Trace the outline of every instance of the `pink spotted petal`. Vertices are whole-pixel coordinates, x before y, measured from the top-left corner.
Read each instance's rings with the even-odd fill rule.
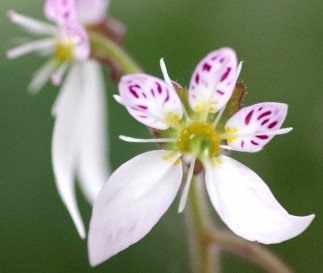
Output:
[[[190,82],[189,89],[189,103],[192,109],[198,111],[203,108],[207,107],[208,111],[213,113],[218,111],[226,105],[231,96],[235,86],[236,81],[237,59],[235,52],[230,48],[223,48],[210,53],[203,59],[202,59],[195,69]]]
[[[90,54],[90,48],[89,39],[86,31],[83,27],[83,26],[78,23],[74,21],[69,21],[71,22],[66,22],[62,27],[62,35],[61,39],[63,39],[63,41],[69,42],[70,39],[72,39],[74,44],[74,58],[77,60],[84,60],[88,58]]]
[[[143,238],[153,227],[159,220],[172,203],[177,193],[181,183],[182,175],[182,163],[174,164],[171,159],[164,159],[169,157],[169,152],[164,150],[157,150],[144,153],[130,160],[118,168],[112,175],[107,182],[94,203],[88,238],[88,245],[89,257],[91,265],[95,266],[99,264]]]
[[[99,22],[105,18],[109,2],[108,0],[75,0],[76,6],[76,12],[78,21],[82,23],[83,24],[94,24]]]
[[[265,244],[270,244],[279,243],[297,236],[307,228],[314,218],[314,215],[304,216],[298,216],[290,215],[278,202],[273,195],[268,187],[260,177],[250,169],[238,162],[226,156],[220,156],[222,163],[214,165],[206,163],[206,182],[207,190],[213,205],[224,223],[236,234],[250,241],[256,241]]]
[[[163,130],[169,128],[169,125],[167,121],[168,117],[176,115],[180,119],[183,114],[183,106],[176,92],[173,87],[168,85],[163,81],[155,77],[144,74],[130,74],[122,77],[118,87],[122,102],[133,117],[142,123],[150,127]]]
[[[281,128],[287,114],[288,105],[281,103],[267,102],[265,103],[261,103],[246,107],[237,112],[234,116],[229,119],[225,126],[227,131],[236,131],[236,137],[231,138],[228,144],[232,148],[239,151],[252,152],[259,150],[271,140],[274,136],[273,131]]]
[[[76,20],[76,12],[75,1],[73,0],[46,0],[45,5],[45,14],[47,18],[48,19],[59,23],[63,23],[67,21]]]

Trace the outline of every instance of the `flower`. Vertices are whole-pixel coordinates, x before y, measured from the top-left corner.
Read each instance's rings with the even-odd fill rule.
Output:
[[[237,66],[236,52],[229,48],[222,48],[207,55],[197,66],[192,76],[188,91],[188,104],[184,106],[168,75],[163,60],[160,61],[165,81],[145,74],[124,75],[119,84],[120,96],[116,96],[117,101],[124,105],[130,114],[143,124],[156,130],[166,138],[150,139],[137,139],[121,136],[123,140],[135,142],[152,142],[163,143],[169,149],[150,151],[137,156],[120,166],[111,176],[94,202],[88,242],[90,265],[97,265],[144,237],[152,228],[170,206],[180,187],[183,176],[182,165],[187,163],[189,167],[186,181],[179,204],[179,212],[184,210],[196,161],[202,162],[205,172],[206,188],[212,204],[224,223],[236,234],[248,240],[261,242],[265,244],[278,243],[296,236],[306,229],[313,219],[314,215],[299,217],[291,215],[280,205],[262,179],[250,169],[237,161],[222,153],[227,150],[233,150],[252,153],[258,151],[276,135],[288,133],[292,128],[280,129],[287,113],[287,105],[273,102],[259,103],[242,109],[233,115],[226,123],[224,133],[218,130],[220,118],[234,90],[241,66]]]
[[[106,122],[104,84],[99,65],[96,61],[90,59],[90,48],[88,35],[84,24],[94,24],[101,20],[105,13],[108,1],[102,0],[92,1],[91,9],[88,8],[89,0],[46,0],[45,5],[45,14],[48,20],[54,22],[54,24],[45,23],[11,11],[7,14],[12,22],[23,27],[28,31],[39,36],[47,36],[38,40],[21,45],[8,51],[6,55],[10,58],[16,58],[29,53],[34,52],[52,57],[35,74],[29,88],[31,92],[38,92],[50,78],[55,85],[60,85],[65,74],[67,78],[62,85],[60,92],[52,109],[52,113],[55,118],[52,143],[52,159],[55,178],[58,191],[74,222],[80,236],[85,239],[85,228],[78,209],[75,194],[74,184],[76,177],[85,196],[91,204],[108,177],[108,169],[105,155],[106,151]]]

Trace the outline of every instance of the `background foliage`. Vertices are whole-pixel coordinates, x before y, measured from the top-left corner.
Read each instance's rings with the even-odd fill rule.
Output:
[[[254,170],[266,181],[279,201],[293,214],[300,215],[316,214],[316,219],[306,232],[295,239],[270,247],[298,272],[316,273],[322,271],[323,241],[323,209],[322,156],[323,62],[323,4],[322,0],[303,1],[299,0],[265,1],[176,0],[150,1],[111,0],[110,15],[125,23],[128,30],[125,46],[148,73],[161,77],[159,58],[164,57],[171,77],[186,86],[197,62],[211,50],[224,46],[232,46],[237,52],[239,59],[245,61],[240,78],[248,85],[248,95],[244,101],[245,106],[266,100],[289,103],[289,113],[285,126],[294,126],[294,131],[286,136],[276,138],[259,154],[241,154],[235,153],[235,157]],[[25,91],[31,75],[44,61],[41,57],[28,56],[9,62],[5,56],[5,50],[26,39],[25,32],[10,24],[5,15],[6,11],[12,8],[19,12],[42,19],[43,0],[1,0],[0,5],[1,16],[0,21],[1,40],[0,51],[1,91],[0,146],[1,155],[0,174],[0,271],[8,273],[26,272],[99,272],[123,273],[132,272],[189,272],[188,263],[187,241],[185,237],[184,216],[176,213],[177,199],[173,207],[145,239],[96,268],[90,268],[87,261],[86,241],[80,240],[69,216],[56,191],[51,165],[50,148],[53,123],[50,111],[58,90],[49,84],[38,95],[32,96]],[[146,129],[130,117],[125,110],[112,100],[112,94],[117,92],[115,85],[108,85],[109,108],[110,156],[113,169],[136,154],[149,149],[149,145],[123,143],[116,138],[120,134],[143,137],[148,135]],[[225,272],[262,272],[238,258],[225,254],[222,259]],[[91,209],[80,194],[79,201],[85,221],[89,220]]]

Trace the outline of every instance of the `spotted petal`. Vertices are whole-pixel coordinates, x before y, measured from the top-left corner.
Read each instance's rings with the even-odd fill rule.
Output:
[[[237,58],[235,52],[230,48],[223,48],[210,53],[203,59],[202,59],[195,69],[190,82],[189,89],[189,103],[192,109],[196,111],[200,111],[206,108],[210,112],[217,112],[226,105],[231,96],[235,86],[237,74],[236,72],[237,68]]]
[[[46,0],[44,10],[45,8],[45,14],[47,18],[48,19],[59,23],[63,23],[67,21],[77,20],[76,19],[76,12],[75,1],[73,0]]]
[[[180,186],[182,177],[182,168],[181,163],[174,163],[174,157],[169,159],[169,152],[164,150],[157,150],[144,153],[132,159],[121,166],[113,173],[95,201],[91,218],[88,243],[89,257],[91,265],[94,266],[100,263],[135,243],[145,236],[159,220],[172,203]]]
[[[206,164],[206,182],[207,190],[213,205],[224,223],[236,234],[248,240],[268,244],[279,243],[297,236],[305,230],[313,220],[314,215],[301,217],[290,215],[278,202],[273,195],[268,187],[260,177],[250,169],[238,162],[226,156],[222,156],[218,159],[219,163],[214,166],[211,164]]]
[[[240,151],[253,152],[258,150],[265,145],[277,134],[285,133],[285,129],[279,130],[284,122],[287,112],[288,107],[286,104],[270,102],[265,103],[261,103],[246,107],[237,112],[234,116],[229,119],[225,127],[227,132],[233,136],[228,138],[229,146],[236,150]],[[290,131],[291,128],[287,128],[286,132]]]
[[[168,85],[163,81],[155,77],[144,74],[133,74],[122,77],[119,85],[119,92],[121,97],[121,101],[133,117],[142,123],[150,127],[163,130],[169,127],[168,121],[174,119],[180,119],[183,114],[183,106],[176,92],[173,87]]]
[[[105,18],[107,10],[109,4],[109,0],[75,0],[76,4],[76,12],[78,21],[82,23],[83,24],[94,24],[99,22]]]

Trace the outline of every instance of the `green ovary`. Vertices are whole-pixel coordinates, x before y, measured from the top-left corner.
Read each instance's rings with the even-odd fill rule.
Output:
[[[204,123],[200,122],[195,122],[190,125],[186,127],[182,130],[180,135],[176,142],[177,147],[182,154],[189,153],[187,154],[192,154],[196,157],[201,158],[207,157],[211,158],[215,156],[220,150],[219,143],[220,145],[220,138],[215,130],[211,124]]]
[[[67,40],[63,42],[61,41],[57,42],[55,50],[55,57],[60,61],[65,61],[72,58],[74,50],[74,43],[72,39],[67,39]]]

